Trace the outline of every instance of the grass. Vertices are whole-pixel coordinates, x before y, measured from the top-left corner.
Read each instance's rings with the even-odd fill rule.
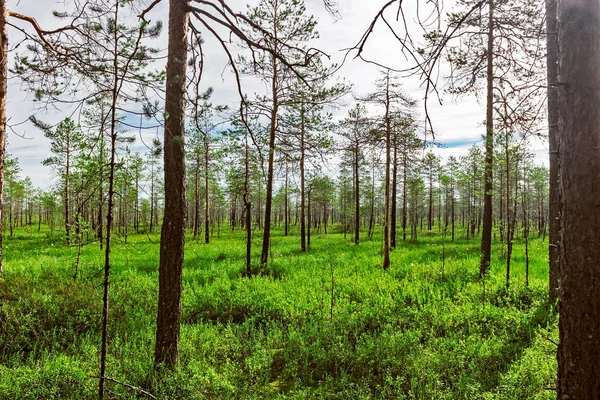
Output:
[[[392,266],[388,271],[381,270],[381,242],[364,240],[356,247],[340,233],[313,236],[309,254],[299,253],[299,237],[276,230],[272,242],[272,260],[269,270],[249,278],[244,273],[244,233],[224,233],[207,245],[189,238],[185,250],[180,368],[158,382],[152,371],[158,273],[158,236],[129,236],[127,245],[118,237],[112,252],[111,299],[109,335],[108,376],[144,388],[163,399],[239,398],[334,399],[552,399],[556,372],[555,347],[557,332],[554,309],[547,302],[547,242],[537,239],[531,242],[530,288],[525,288],[523,242],[515,243],[510,290],[505,288],[504,263],[496,243],[491,272],[484,285],[478,278],[479,241],[446,241],[442,264],[442,237],[422,234],[418,243],[401,242],[391,256]],[[0,399],[87,398],[96,397],[100,334],[102,253],[96,243],[83,247],[78,282],[72,280],[77,248],[63,246],[59,238],[22,229],[4,241],[5,272],[0,282]],[[135,398],[137,394],[121,385],[109,384],[112,397]],[[253,251],[260,251],[258,234]]]

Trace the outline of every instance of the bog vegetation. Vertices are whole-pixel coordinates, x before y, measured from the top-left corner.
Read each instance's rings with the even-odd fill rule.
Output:
[[[110,377],[151,391],[157,398],[286,398],[551,399],[556,395],[548,389],[555,383],[557,327],[552,305],[547,302],[547,242],[537,237],[529,243],[530,265],[529,287],[525,275],[525,246],[521,237],[515,239],[512,287],[505,288],[505,261],[499,248],[494,253],[491,272],[484,282],[478,279],[479,247],[477,239],[466,239],[465,229],[460,229],[454,242],[437,232],[422,235],[417,242],[401,241],[392,253],[390,270],[381,269],[381,228],[377,227],[373,236],[356,246],[337,225],[314,235],[309,253],[299,252],[298,227],[293,224],[287,237],[281,227],[274,230],[269,270],[258,267],[251,277],[244,272],[245,245],[243,232],[224,229],[219,236],[216,231],[209,244],[188,235],[183,280],[181,354],[180,368],[156,384],[152,361],[158,286],[158,235],[119,236],[114,247],[108,361]],[[35,225],[19,227],[5,243],[6,270],[0,292],[2,307],[0,315],[0,399],[89,398],[96,396],[100,324],[102,253],[95,242],[82,248],[64,246],[63,237],[44,225],[40,233]],[[137,391],[112,383],[110,397],[134,398]],[[72,279],[79,258],[79,278]]]

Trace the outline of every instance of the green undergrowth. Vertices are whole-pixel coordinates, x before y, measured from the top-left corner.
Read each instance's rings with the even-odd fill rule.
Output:
[[[364,240],[357,246],[338,233],[313,235],[310,252],[301,254],[295,231],[287,238],[278,230],[274,232],[269,269],[253,265],[250,277],[244,269],[245,240],[242,232],[224,233],[207,244],[189,237],[186,246],[179,369],[157,380],[152,369],[158,282],[158,236],[130,235],[127,244],[118,237],[112,252],[108,367],[107,376],[148,391],[161,399],[270,398],[386,399],[552,399],[555,376],[556,324],[554,308],[547,303],[547,243],[537,238],[530,243],[530,287],[525,287],[524,245],[519,241],[515,244],[510,289],[505,288],[505,266],[497,243],[490,275],[483,281],[478,278],[479,241],[451,241],[438,235],[423,235],[417,243],[401,242],[391,255],[392,266],[387,272],[381,269],[381,242]],[[51,398],[82,399],[96,396],[99,355],[103,254],[97,242],[83,246],[77,282],[73,277],[78,248],[65,246],[55,236],[22,231],[5,240],[4,276],[0,279],[0,399],[30,399]],[[110,398],[136,398],[137,393],[122,385],[107,382]],[[257,261],[260,242],[257,233],[253,256]]]

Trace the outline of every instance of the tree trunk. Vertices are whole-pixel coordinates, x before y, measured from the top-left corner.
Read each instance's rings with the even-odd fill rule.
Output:
[[[390,242],[391,248],[396,249],[396,242],[397,232],[396,228],[397,210],[397,176],[398,154],[397,132],[394,132],[393,147],[393,165],[392,178],[391,211]]]
[[[402,219],[403,241],[406,241],[407,214],[407,154],[403,154],[403,198]]]
[[[427,218],[428,224],[428,231],[431,231],[433,226],[433,172],[431,168],[428,175],[429,181],[429,191],[428,210],[428,214]]]
[[[289,231],[289,207],[288,186],[288,163],[286,159],[285,166],[285,189],[284,210],[284,235],[288,237]]]
[[[115,170],[116,166],[117,124],[116,106],[119,92],[119,85],[117,49],[118,45],[117,32],[115,29],[115,36],[113,69],[113,75],[112,100],[110,121],[110,147],[109,182],[107,205],[106,228],[106,241],[104,263],[103,293],[102,328],[100,364],[99,397],[102,400],[104,397],[104,387],[105,379],[108,333],[108,329],[110,274],[111,233],[113,222]],[[119,11],[119,4],[117,4],[115,10],[115,21],[116,23]],[[66,176],[67,176],[66,191],[68,194],[68,161]],[[67,227],[67,241],[69,235]],[[65,221],[69,222],[67,216]]]
[[[149,233],[152,234],[153,232],[153,228],[155,216],[155,174],[154,167],[152,164],[151,169],[151,181],[150,202],[150,214],[149,229]]]
[[[134,220],[134,228],[137,234],[138,232],[139,234],[139,176],[137,171],[136,170],[135,183],[135,199]]]
[[[69,213],[70,209],[70,196],[69,198],[70,192],[69,178],[70,168],[70,144],[67,137],[67,143],[66,147],[67,149],[66,156],[65,179],[64,199],[65,217],[66,244],[69,245],[70,243],[70,217]]]
[[[249,277],[251,273],[251,257],[252,235],[252,227],[251,210],[252,208],[250,200],[249,165],[248,133],[246,133],[245,152],[245,161],[244,184],[244,194],[243,198],[245,209],[246,247],[246,272]]]
[[[194,210],[194,218],[193,237],[195,238],[198,236],[200,228],[200,161],[199,156],[200,155],[196,154],[195,165],[195,174],[194,185],[195,183],[194,192],[195,197]]]
[[[354,226],[355,234],[355,239],[354,237],[355,244],[359,244],[360,228],[360,189],[359,182],[359,153],[360,151],[358,142],[357,141],[354,153],[354,167],[355,199],[355,228]]]
[[[273,193],[274,157],[276,142],[276,132],[278,109],[279,106],[277,88],[277,60],[273,57],[273,75],[272,84],[273,106],[271,114],[269,137],[269,147],[268,168],[266,194],[263,239],[261,257],[261,265],[265,266],[268,261],[270,242],[271,218],[272,201]]]
[[[386,132],[386,155],[385,178],[384,219],[383,268],[385,270],[389,269],[390,263],[390,182],[391,146],[391,132],[390,101],[389,90],[390,92],[389,71],[388,73],[386,83],[386,112],[385,116]]]
[[[374,221],[375,189],[375,160],[373,160],[372,171],[371,199],[369,223],[368,236],[371,240],[374,232]]]
[[[310,249],[311,235],[311,188],[309,188],[308,193],[308,199],[307,204],[308,202],[307,209],[307,240],[306,245],[308,250]]]
[[[600,247],[597,243],[600,230],[600,215],[598,211],[600,195],[600,93],[600,76],[598,72],[600,25],[600,3],[596,0],[563,1],[558,2],[559,90],[559,126],[558,140],[560,235],[560,268],[558,374],[557,399],[600,399],[600,369],[597,364],[600,359],[600,347],[598,343],[600,336]]]
[[[494,25],[493,20],[494,0],[489,0],[487,59],[487,87],[486,120],[485,152],[484,173],[484,206],[481,245],[480,276],[485,275],[489,269],[491,258],[492,230],[493,184],[493,132],[494,134],[493,125],[493,59]]]
[[[205,185],[205,214],[204,218],[205,230],[205,242],[207,245],[210,241],[209,228],[210,221],[209,194],[209,141],[208,130],[204,134],[204,145],[205,149],[204,153]]]
[[[155,368],[163,364],[169,368],[174,368],[178,361],[180,326],[180,303],[182,287],[182,272],[184,253],[186,218],[184,132],[185,88],[186,65],[187,55],[187,36],[189,19],[186,0],[169,0],[169,33],[165,111],[168,116],[165,122],[164,139],[164,170],[165,204],[161,237],[159,277],[158,309],[155,352]]]
[[[304,130],[302,125],[300,132],[300,158],[299,162],[300,166],[300,220],[301,252],[307,252],[306,233],[306,207],[305,178],[305,155]],[[301,115],[301,122],[303,119],[303,115]]]
[[[454,176],[452,176],[452,180],[451,197],[452,195],[451,202],[451,232],[452,242],[454,242],[455,238],[455,189]]]

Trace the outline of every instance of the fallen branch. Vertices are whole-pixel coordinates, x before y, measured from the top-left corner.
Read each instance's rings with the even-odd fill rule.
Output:
[[[112,382],[121,385],[137,392],[140,394],[152,399],[156,399],[156,397],[150,393],[142,389],[126,383],[117,380],[113,378],[108,377],[92,376],[91,377],[91,378],[104,380]]]

